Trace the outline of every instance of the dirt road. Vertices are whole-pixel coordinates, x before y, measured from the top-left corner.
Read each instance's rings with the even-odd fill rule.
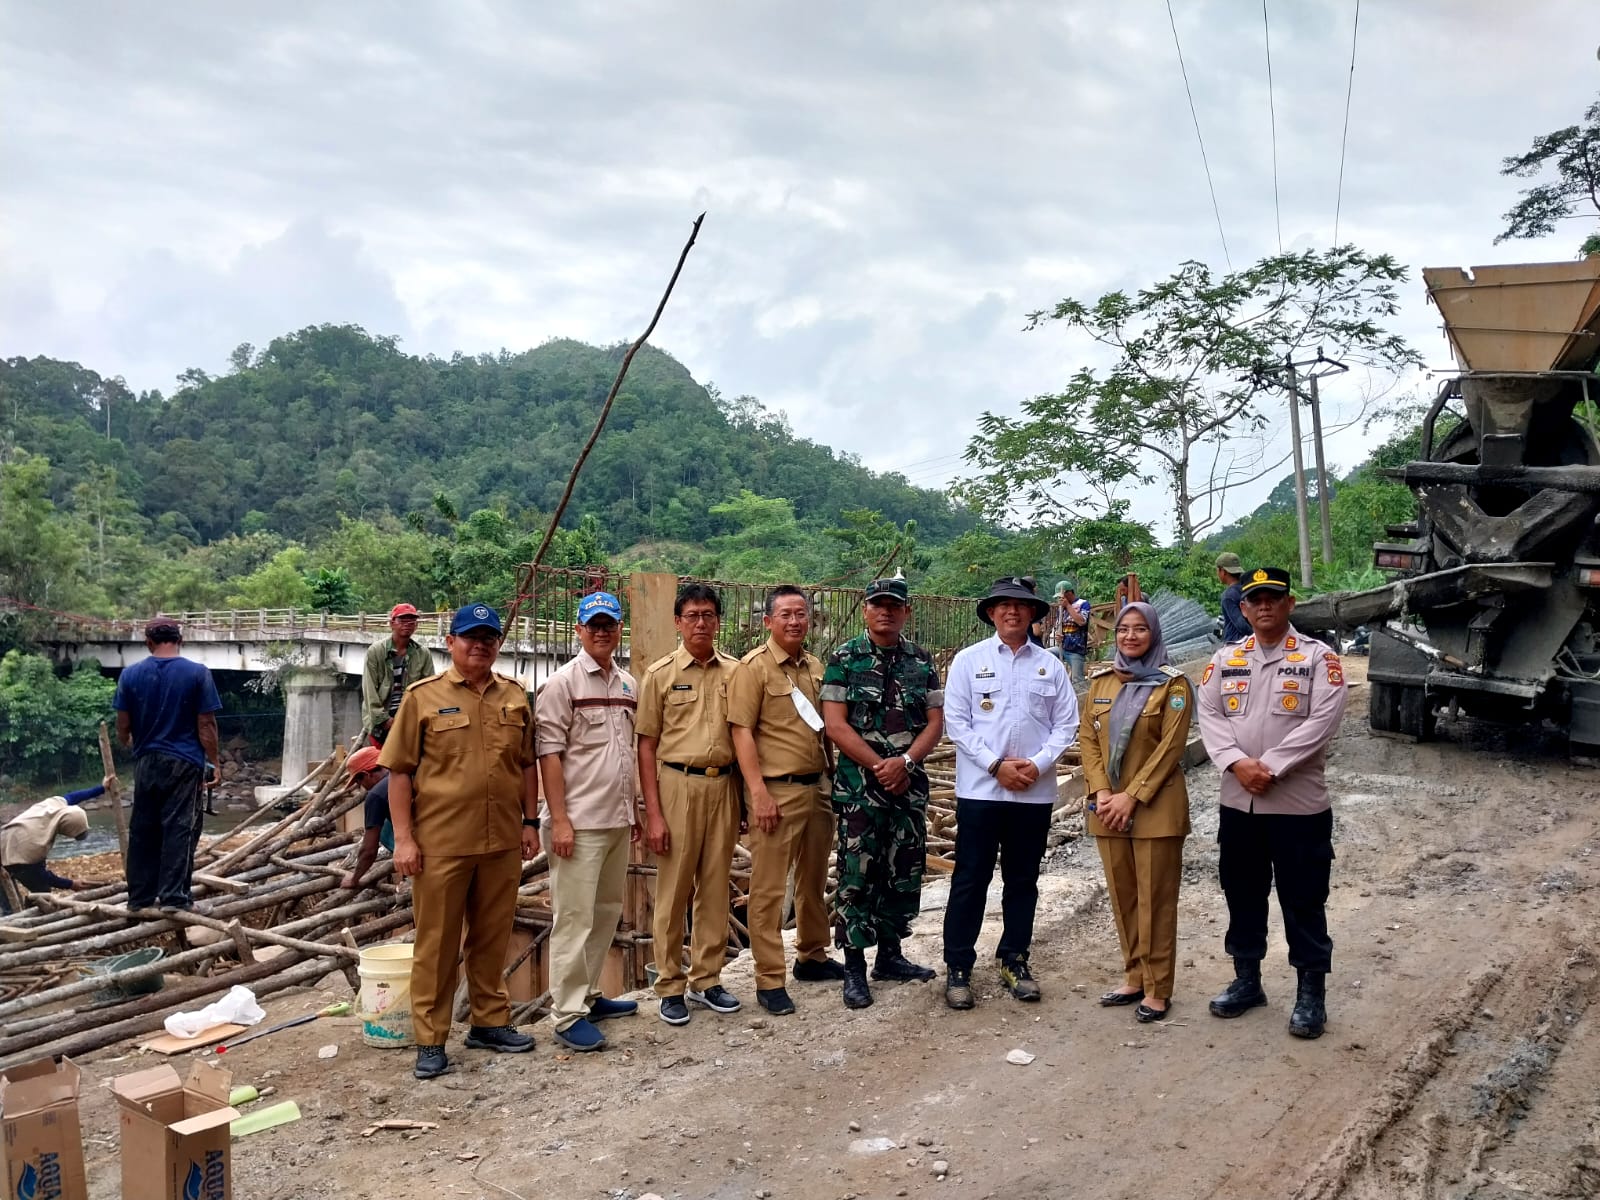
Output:
[[[874,1008],[848,1013],[831,986],[794,984],[799,1015],[775,1020],[756,1011],[747,958],[725,976],[747,1010],[729,1018],[698,1011],[689,1027],[671,1029],[646,1012],[608,1026],[613,1048],[594,1056],[557,1054],[544,1026],[534,1055],[496,1057],[451,1046],[456,1072],[428,1086],[411,1081],[409,1053],[363,1049],[353,1024],[322,1021],[255,1042],[225,1057],[241,1082],[272,1083],[306,1113],[304,1121],[235,1143],[236,1196],[344,1200],[426,1197],[682,1198],[1075,1197],[1558,1198],[1600,1195],[1600,1009],[1595,1010],[1600,910],[1600,772],[1568,766],[1557,740],[1446,725],[1443,743],[1419,747],[1370,737],[1359,664],[1352,664],[1353,706],[1330,760],[1338,815],[1331,923],[1336,941],[1327,1036],[1303,1043],[1284,1032],[1294,990],[1275,916],[1265,983],[1272,1004],[1231,1023],[1209,1017],[1205,1001],[1231,974],[1220,944],[1226,916],[1215,880],[1216,779],[1207,765],[1190,775],[1196,832],[1189,842],[1174,1018],[1151,1027],[1092,1001],[1117,979],[1118,953],[1092,844],[1077,841],[1054,852],[1045,882],[1034,962],[1046,996],[1036,1007],[1013,1003],[983,967],[980,1007],[959,1015],[944,1008],[940,985],[879,985]],[[113,1109],[91,1081],[84,1104],[94,1197],[116,1196]],[[911,956],[937,963],[943,884],[929,886]],[[341,991],[330,988],[268,1003],[271,1020],[316,1008]],[[360,1134],[374,1121],[397,1116],[439,1122],[435,1132]],[[145,1064],[109,1052],[84,1064],[92,1080]],[[1038,1056],[1026,1067],[1005,1062],[1014,1047]],[[333,1041],[339,1056],[319,1062],[316,1048]]]

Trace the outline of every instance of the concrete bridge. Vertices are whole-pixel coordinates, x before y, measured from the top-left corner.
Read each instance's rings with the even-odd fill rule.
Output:
[[[361,676],[368,647],[389,635],[386,614],[309,614],[290,609],[258,609],[164,614],[179,622],[184,634],[184,655],[216,671],[279,675],[286,700],[282,769],[284,777],[300,778],[306,765],[324,759],[334,745],[347,744],[361,731]],[[103,670],[114,674],[149,656],[143,637],[143,622],[73,618],[57,620],[48,641],[57,660],[78,663],[95,659]],[[536,629],[531,618],[520,618],[508,632],[496,669],[518,680],[529,691],[575,653],[578,644],[570,624],[545,620]],[[452,613],[426,613],[419,616],[416,639],[431,651],[436,671],[449,665],[444,640]],[[626,667],[629,655],[624,648],[617,656]]]

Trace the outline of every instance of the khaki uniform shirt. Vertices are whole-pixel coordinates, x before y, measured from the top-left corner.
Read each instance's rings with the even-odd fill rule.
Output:
[[[656,754],[657,761],[697,767],[730,767],[735,755],[728,729],[727,696],[729,679],[738,660],[717,650],[704,665],[699,664],[683,646],[651,664],[643,681],[638,709],[637,734],[658,739]]]
[[[523,812],[523,769],[536,763],[533,713],[524,689],[514,680],[494,673],[481,696],[452,665],[440,674],[408,687],[379,758],[389,771],[413,776],[413,825],[415,840],[425,855],[464,856],[494,853],[520,847]]]
[[[826,770],[821,732],[813,731],[802,719],[794,703],[792,692],[797,687],[820,717],[819,691],[823,668],[821,660],[802,649],[797,657],[786,656],[772,639],[746,654],[734,669],[728,686],[727,713],[729,723],[752,730],[763,776],[806,775]]]
[[[1258,813],[1313,814],[1330,808],[1325,779],[1325,753],[1339,726],[1348,698],[1339,657],[1329,646],[1290,627],[1282,643],[1272,649],[1258,645],[1254,635],[1218,650],[1202,675],[1198,702],[1200,730],[1210,758],[1222,772],[1221,804]],[[1243,758],[1258,758],[1275,777],[1264,794],[1253,797],[1227,768]]]
[[[1110,712],[1123,683],[1109,664],[1098,668],[1090,678],[1079,742],[1087,799],[1092,801],[1099,790],[1125,791],[1137,801],[1130,833],[1110,831],[1093,812],[1086,812],[1086,831],[1096,837],[1135,837],[1146,838],[1184,836],[1190,832],[1189,806],[1183,763],[1194,707],[1190,683],[1180,672],[1149,688],[1123,754],[1119,776],[1123,786],[1119,789],[1110,778]]]
[[[537,695],[537,751],[539,756],[560,755],[567,816],[574,829],[612,829],[636,824],[636,768],[634,727],[639,690],[632,676],[614,663],[608,674],[586,651],[581,651],[540,685]],[[547,821],[550,815],[548,801],[541,797],[540,817]]]

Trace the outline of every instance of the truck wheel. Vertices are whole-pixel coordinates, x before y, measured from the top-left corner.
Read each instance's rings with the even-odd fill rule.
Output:
[[[1436,717],[1433,704],[1428,700],[1424,687],[1404,687],[1399,689],[1399,732],[1423,742],[1433,740],[1436,733]]]
[[[1370,688],[1369,711],[1369,725],[1375,732],[1396,733],[1400,732],[1400,686],[1382,683],[1371,683]]]

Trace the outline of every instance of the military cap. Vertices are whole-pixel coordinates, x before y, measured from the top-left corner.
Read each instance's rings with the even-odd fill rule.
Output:
[[[1238,576],[1243,574],[1243,567],[1239,556],[1231,551],[1225,551],[1218,555],[1215,561],[1215,567],[1232,575]]]
[[[869,601],[881,597],[889,597],[905,604],[909,604],[909,589],[906,581],[901,578],[882,578],[872,581],[867,587],[864,598]]]
[[[1292,590],[1290,573],[1285,569],[1273,567],[1258,567],[1244,576],[1241,585],[1241,596],[1246,597],[1259,592],[1274,592],[1286,594]]]

